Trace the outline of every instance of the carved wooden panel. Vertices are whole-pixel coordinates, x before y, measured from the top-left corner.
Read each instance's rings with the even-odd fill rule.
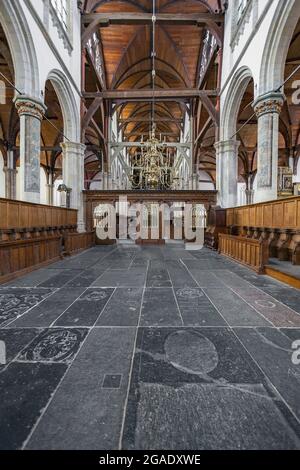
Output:
[[[295,230],[300,230],[300,197],[297,196],[264,203],[255,204],[241,207],[227,209],[227,226],[234,225],[241,227],[261,227],[282,229],[287,228]]]
[[[253,269],[259,273],[264,273],[264,267],[268,261],[268,247],[266,242],[247,238],[245,237],[234,236],[220,233],[219,236],[219,252],[224,255],[233,259]]]

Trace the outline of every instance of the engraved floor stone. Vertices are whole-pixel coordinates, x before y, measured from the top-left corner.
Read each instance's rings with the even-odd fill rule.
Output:
[[[147,287],[171,287],[172,285],[169,274],[164,262],[161,260],[151,260],[149,264],[147,276]]]
[[[97,320],[103,309],[109,300],[113,292],[113,288],[98,288],[94,289],[90,288],[85,291],[55,322],[54,326],[93,326]]]
[[[266,392],[262,385],[242,386],[243,390],[236,388],[220,388],[213,385],[187,384],[177,388],[170,387],[159,384],[142,383],[139,390],[140,398],[137,409],[137,422],[135,432],[131,442],[124,442],[125,449],[156,450],[195,450],[228,450],[235,449],[278,450],[299,449],[299,441],[295,432],[284,419],[280,411],[272,400],[264,396]]]
[[[135,329],[131,328],[114,329],[95,328],[90,334],[59,388],[27,445],[27,449],[70,449],[74,450],[87,449],[91,450],[112,449],[117,449],[120,437],[132,355],[134,346]],[[113,389],[102,388],[103,381],[106,374],[117,375],[123,375],[119,388]]]
[[[225,328],[220,329],[208,328],[160,329],[141,328],[138,337],[123,438],[123,448],[128,449],[155,450],[166,449],[278,449],[295,449],[299,447],[299,426],[288,409],[273,389],[269,387],[267,380],[232,332]]]
[[[256,273],[205,248],[199,251],[186,251],[182,245],[170,244],[163,246],[98,246],[20,278],[10,285],[0,286],[0,353],[6,348],[6,364],[0,365],[0,448],[7,449],[32,449],[90,449],[94,450],[129,449],[151,450],[254,449],[300,449],[300,373],[295,361],[294,342],[300,340],[300,292]]]
[[[207,297],[202,289],[198,288],[183,287],[185,288],[175,289],[175,293],[182,318],[184,326],[226,326],[226,322],[224,320]]]
[[[293,310],[279,302],[274,298],[267,294],[255,288],[248,287],[248,289],[240,288],[238,287],[233,290],[239,295],[247,302],[267,319],[271,321],[275,327],[295,327],[300,326],[300,315]]]
[[[265,292],[270,295],[277,300],[283,303],[300,314],[300,290],[287,286],[277,283],[279,284],[273,285],[265,285],[260,288]]]
[[[300,411],[299,388],[300,379],[299,366],[293,364],[292,359],[293,350],[292,345],[293,340],[288,338],[283,332],[273,328],[262,328],[252,329],[245,328],[234,330],[246,348],[287,403],[300,421]]]
[[[0,450],[13,450],[20,449],[27,438],[29,434],[57,386],[67,368],[67,364],[17,363],[11,363],[7,369],[0,374],[0,387],[1,391],[0,410]]]
[[[179,312],[172,289],[170,288],[147,288],[145,291],[143,300],[140,325],[143,326],[159,326],[164,325],[169,326],[173,325],[175,326],[182,325],[182,319]]]
[[[9,288],[4,289],[0,290],[0,324],[2,327],[9,323],[20,316],[40,302],[48,296],[54,292],[50,289],[45,289]]]
[[[106,374],[103,381],[102,388],[111,389],[116,389],[120,388],[122,378],[122,374]]]
[[[88,331],[87,329],[74,329],[68,328],[61,329],[57,328],[49,329],[44,331],[38,336],[20,353],[16,359],[16,361],[21,361],[26,362],[30,361],[35,362],[70,362],[74,357],[83,342]]]
[[[85,288],[71,288],[63,287],[44,300],[44,301],[35,307],[12,323],[11,322],[10,327],[48,327],[81,295]]]
[[[117,288],[98,319],[96,325],[99,326],[137,326],[140,312],[143,290],[142,288]]]

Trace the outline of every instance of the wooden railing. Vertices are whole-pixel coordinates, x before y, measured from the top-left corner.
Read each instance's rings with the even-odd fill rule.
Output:
[[[268,263],[268,246],[266,242],[262,240],[261,241],[244,237],[235,236],[219,233],[219,252],[224,255],[244,265],[253,269],[258,273],[263,273],[265,265]]]
[[[89,248],[95,244],[95,233],[93,230],[92,232],[78,233],[70,233],[65,235],[64,240],[64,254],[69,255],[82,250]]]

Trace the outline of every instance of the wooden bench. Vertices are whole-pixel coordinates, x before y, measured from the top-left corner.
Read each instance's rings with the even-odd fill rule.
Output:
[[[223,234],[219,233],[219,253],[232,259],[252,269],[258,273],[263,274],[265,270],[265,267],[268,263],[269,256],[268,251],[268,244],[263,240],[259,240],[238,236]]]

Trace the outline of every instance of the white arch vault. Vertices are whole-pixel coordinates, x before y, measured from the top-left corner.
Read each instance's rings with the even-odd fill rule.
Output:
[[[277,90],[284,80],[284,72],[286,59],[289,47],[292,37],[300,16],[300,4],[299,0],[284,0],[286,1],[279,2],[279,4],[269,30],[262,60],[259,83],[259,96]]]
[[[238,153],[239,143],[236,138],[235,134],[237,129],[237,123],[238,115],[242,99],[245,92],[250,81],[253,77],[251,70],[247,67],[243,66],[235,73],[227,90],[221,109],[220,141],[215,145],[216,151],[217,179],[218,203],[223,207],[231,207],[236,206],[237,202],[238,188]]]
[[[251,71],[247,66],[244,66],[237,70],[237,71],[233,77],[226,93],[226,97],[223,105],[221,111],[220,141],[226,141],[232,139],[237,129],[237,123],[238,115],[242,99],[249,83],[253,79],[253,75]]]
[[[63,181],[66,186],[71,189],[71,207],[78,209],[78,231],[84,231],[84,218],[82,189],[84,189],[84,162],[85,146],[80,143],[80,108],[76,101],[72,88],[64,74],[60,70],[54,69],[48,74],[47,78],[52,84],[57,95],[62,111],[64,126],[64,141],[61,145],[63,152],[62,167],[63,165]]]
[[[39,84],[39,75],[38,64],[33,40],[19,0],[0,0],[0,22],[6,36],[12,57],[15,75],[15,84],[19,91],[24,94],[39,100],[41,99],[41,92]]]
[[[63,119],[64,125],[64,133],[67,138],[72,142],[80,142],[80,117],[79,110],[75,98],[68,80],[65,76],[60,70],[54,69],[48,74],[47,79],[52,83],[62,110]]]

